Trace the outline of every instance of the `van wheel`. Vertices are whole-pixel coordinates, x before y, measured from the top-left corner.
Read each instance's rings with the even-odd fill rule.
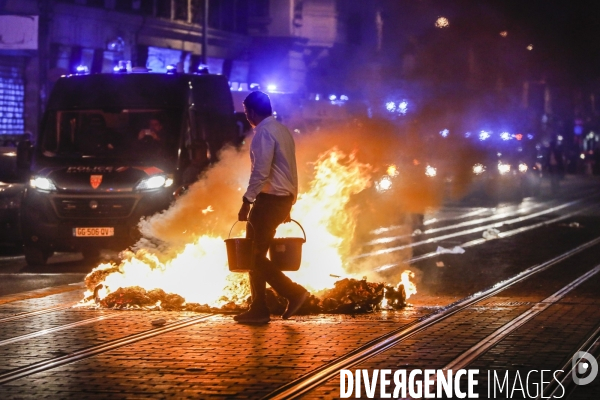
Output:
[[[45,251],[39,247],[31,246],[24,246],[24,253],[26,262],[28,266],[43,266],[47,264],[47,261],[51,254],[49,251]]]

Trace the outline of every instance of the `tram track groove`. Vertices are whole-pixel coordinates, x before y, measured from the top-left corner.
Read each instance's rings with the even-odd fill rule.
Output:
[[[447,225],[435,228],[428,229],[420,233],[419,236],[423,236],[448,230],[463,228],[463,227],[481,224],[487,222],[505,218],[509,218],[521,214],[528,215],[527,213],[537,208],[541,208],[543,205],[537,205],[532,206],[527,209],[522,209],[515,212],[504,212],[485,217],[480,218],[451,225]],[[391,243],[392,242],[409,237],[413,237],[412,233],[411,234],[403,235],[374,239],[364,244],[367,245],[371,245]]]
[[[198,316],[187,318],[182,321],[178,321],[158,328],[134,334],[84,349],[62,356],[49,359],[18,368],[8,372],[0,374],[0,385],[24,377],[78,361],[99,354],[143,340],[196,324],[215,316],[215,314],[204,314]]]
[[[510,212],[503,212],[499,214],[491,215],[473,220],[457,223],[457,224],[441,226],[437,228],[431,228],[422,232],[420,236],[428,235],[446,230],[454,229],[477,224],[497,219],[508,218],[512,216],[529,212],[538,208],[546,207],[550,205],[560,203],[555,201],[550,201],[542,203],[537,203],[529,206],[525,211],[521,210]],[[470,212],[454,218],[446,218],[438,220],[434,218],[429,221],[425,221],[422,225],[429,225],[447,221],[457,221],[487,211],[495,210],[497,208],[483,208],[474,212]],[[364,244],[366,245],[383,244],[414,236],[412,233],[389,237],[374,239]],[[400,228],[402,226],[391,226],[393,227],[379,228],[370,232],[375,235],[380,235],[386,232]],[[582,198],[578,197],[580,201],[585,200],[594,196],[595,192],[586,190],[581,193]]]
[[[596,205],[592,205],[585,208],[560,216],[556,218],[512,230],[499,233],[497,237],[493,238],[480,238],[464,243],[460,245],[463,249],[486,243],[494,240],[506,238],[521,233],[555,223],[596,207]],[[380,272],[402,265],[410,264],[440,255],[441,254],[436,251],[413,257],[400,263],[394,264],[388,264],[374,269],[375,272]]]
[[[314,389],[335,376],[342,369],[348,369],[392,348],[402,341],[446,319],[451,316],[501,292],[508,288],[529,278],[583,251],[600,244],[600,236],[572,249],[543,263],[531,267],[511,277],[492,286],[449,305],[438,311],[415,320],[381,336],[314,370],[280,387],[267,395],[262,399],[294,399]]]
[[[0,340],[0,347],[11,344],[21,341],[57,332],[74,328],[92,323],[101,321],[113,318],[120,315],[118,312],[113,314],[103,315],[83,320],[68,324],[62,325],[52,328],[45,329],[27,334],[10,338],[4,340]]]
[[[562,367],[557,374],[557,379],[552,381],[541,390],[539,396],[535,399],[562,398],[568,398],[573,391],[578,387],[573,384],[573,374],[579,365],[578,361],[573,363],[572,359],[580,352],[585,352],[592,355],[597,359],[600,352],[600,323],[593,332],[573,354],[571,358]],[[563,388],[564,393],[560,396],[557,396],[559,388]]]
[[[448,239],[480,232],[491,229],[522,222],[534,218],[554,212],[581,202],[588,199],[583,199],[567,203],[535,213],[505,221],[497,222],[492,224],[481,226],[428,239],[404,245],[374,251],[367,253],[365,253],[352,257],[352,260],[373,256],[391,253],[409,248],[411,248],[426,244],[436,243]],[[562,219],[567,218],[567,216],[563,216]],[[577,210],[580,212],[584,210]]]
[[[502,207],[510,207],[506,205],[503,205],[499,207],[478,207],[464,214],[453,217],[442,218],[438,219],[434,217],[423,222],[424,226],[450,221],[456,221],[488,212],[492,212]],[[393,225],[395,226],[383,227],[372,230],[370,233],[376,236],[395,230],[402,228],[405,225]],[[590,197],[596,192],[592,190],[582,190],[576,193],[572,196],[578,198],[585,197]],[[441,227],[428,229],[420,234],[423,235],[434,233],[438,231],[457,228],[453,224],[451,228]],[[553,203],[555,204],[558,202],[552,201],[534,204],[529,207],[528,211],[547,206]],[[413,236],[413,233],[392,237],[395,239],[399,239]],[[519,211],[511,213],[506,212],[506,217],[519,214],[520,212]],[[482,217],[479,219],[488,219],[494,216],[492,215],[486,217]],[[379,239],[374,239],[373,241],[365,243],[367,244],[371,244]],[[440,210],[445,210],[448,208],[444,207]],[[470,221],[466,221],[467,224]]]
[[[581,276],[542,301],[535,303],[534,306],[499,328],[442,368],[445,370],[456,370],[465,368],[478,358],[513,332],[524,325],[535,317],[555,304],[567,294],[596,274],[600,271],[600,265],[598,265],[591,270]]]
[[[34,311],[20,313],[16,314],[6,317],[0,318],[0,323],[8,322],[29,317],[41,315],[57,311],[68,309],[73,307],[76,303],[71,304],[66,304],[60,305],[53,307],[42,309]]]

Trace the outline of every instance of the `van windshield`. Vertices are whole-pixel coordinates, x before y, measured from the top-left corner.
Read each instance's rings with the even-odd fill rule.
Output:
[[[42,144],[42,154],[47,157],[60,158],[110,158],[124,161],[169,163],[175,162],[181,129],[180,123],[182,114],[180,110],[137,109],[109,110],[89,109],[91,110],[61,110],[48,113]]]

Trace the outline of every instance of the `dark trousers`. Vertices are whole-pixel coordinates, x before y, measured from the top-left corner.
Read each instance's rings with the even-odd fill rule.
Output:
[[[246,237],[254,239],[256,255],[254,270],[249,273],[252,299],[251,309],[267,309],[265,292],[267,283],[280,295],[289,299],[301,294],[306,290],[301,286],[295,283],[278,269],[266,256],[271,242],[275,235],[276,229],[285,219],[289,215],[293,201],[293,196],[278,196],[261,193],[257,197],[250,213]]]

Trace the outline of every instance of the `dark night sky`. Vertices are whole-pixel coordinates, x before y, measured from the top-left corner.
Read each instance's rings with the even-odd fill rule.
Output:
[[[497,3],[500,7],[504,8],[509,25],[508,30],[512,28],[519,31],[523,38],[531,37],[531,41],[534,45],[534,57],[542,66],[546,65],[556,73],[574,80],[578,80],[582,83],[597,80],[600,75],[600,21],[597,13],[600,8],[600,2],[591,0],[561,1],[535,0],[505,0]]]

